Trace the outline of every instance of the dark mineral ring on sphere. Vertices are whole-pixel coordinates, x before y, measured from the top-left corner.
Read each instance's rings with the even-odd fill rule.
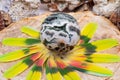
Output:
[[[65,54],[67,52],[73,49],[74,46],[76,45],[80,38],[80,28],[78,24],[76,19],[70,15],[68,14],[63,13],[59,12],[61,13],[55,13],[48,16],[43,22],[41,26],[40,35],[41,33],[41,40],[44,45],[50,50],[55,51],[59,53]]]

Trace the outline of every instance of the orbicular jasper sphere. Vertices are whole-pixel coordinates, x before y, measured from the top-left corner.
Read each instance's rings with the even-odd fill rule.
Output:
[[[41,26],[40,35],[41,33],[41,40],[43,43],[48,49],[56,51],[62,53],[68,52],[69,50],[73,49],[74,45],[77,45],[75,44],[79,41],[80,37],[80,28],[76,20],[71,15],[63,13],[55,13],[53,14],[52,14],[45,19]]]

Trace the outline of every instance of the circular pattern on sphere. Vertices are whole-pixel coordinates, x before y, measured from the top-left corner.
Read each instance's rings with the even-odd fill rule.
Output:
[[[54,13],[56,14],[52,14],[45,19],[41,26],[41,32],[40,30],[41,36],[41,40],[46,47],[51,50],[57,51],[58,53],[58,51],[63,53],[68,51],[72,49],[74,45],[77,45],[75,44],[79,41],[80,37],[80,27],[78,25],[77,21],[70,15],[63,13]]]

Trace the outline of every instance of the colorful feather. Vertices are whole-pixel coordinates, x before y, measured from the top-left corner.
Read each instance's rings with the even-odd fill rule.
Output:
[[[45,65],[46,71],[46,76],[47,80],[53,80],[51,72],[48,65]]]
[[[80,76],[73,70],[70,68],[67,67],[69,66],[66,62],[66,61],[57,57],[55,57],[56,63],[58,67],[58,69],[63,77],[64,77],[65,80],[81,80]]]
[[[93,36],[97,28],[97,23],[91,22],[92,23],[88,23],[81,31],[81,39],[84,40],[85,43],[87,43]]]
[[[32,37],[37,38],[39,39],[40,37],[40,32],[30,27],[25,26],[21,28],[21,31],[26,34]]]
[[[34,65],[34,66],[29,73],[26,79],[27,80],[41,80],[42,74],[42,67]]]
[[[80,76],[76,73],[78,72],[74,72],[76,71],[71,69],[72,68],[67,68],[61,69],[59,67],[59,70],[61,74],[64,78],[66,80],[81,80]]]
[[[4,74],[4,77],[9,78],[15,77],[17,75],[21,73],[28,68],[33,64],[33,62],[29,57],[27,58],[26,58],[22,61],[19,62],[12,67],[7,70]]]
[[[9,52],[3,55],[0,55],[0,62],[5,62],[17,60],[21,58],[25,57],[29,55],[34,54],[37,52],[39,52],[44,49],[43,45],[42,44],[38,46],[37,45],[35,46],[31,46],[31,47],[20,50],[12,51],[14,52]]]
[[[43,55],[43,53],[42,52],[38,52],[34,54],[32,55],[31,55],[30,59],[33,61],[35,61]]]
[[[49,55],[47,51],[43,51],[42,53],[43,55],[36,61],[36,65],[39,66],[43,66],[43,65],[46,61],[48,59]]]
[[[65,60],[63,60],[58,57],[57,58],[56,56],[55,61],[58,67],[59,68],[63,69],[67,67],[69,65],[65,62],[63,61]]]
[[[66,80],[71,80],[71,79],[67,74],[66,76],[67,72],[63,70],[67,67],[67,64],[62,60],[58,57],[56,57],[55,60],[59,71],[64,78]]]
[[[36,44],[42,42],[38,39],[28,38],[5,38],[2,42],[2,44],[12,46],[26,46]]]
[[[36,65],[34,65],[34,66],[29,73],[26,79],[26,80],[40,80],[42,75],[42,67],[43,67],[43,64],[44,62],[41,63],[41,65],[38,65],[38,62],[40,62],[40,61],[45,61],[46,59],[43,59],[43,55],[44,55],[44,53],[42,53],[43,51],[41,51],[40,53],[37,53],[31,56],[30,59],[35,62],[36,61],[37,63]],[[37,61],[36,60],[37,60]],[[39,63],[40,64],[40,63]]]
[[[102,63],[115,62],[119,62],[120,60],[120,56],[111,54],[103,53],[95,53],[89,54],[85,53],[87,54],[79,53],[75,53],[77,54],[72,54],[67,57],[68,60],[71,60],[84,61],[96,63]]]
[[[47,76],[47,80],[49,80],[49,78],[53,80],[57,80],[55,79],[59,80],[62,80],[62,77],[57,68],[57,66],[55,62],[55,58],[54,60],[53,56],[50,56],[47,62],[46,67],[47,65],[46,70]]]
[[[47,80],[57,80],[55,79],[60,80],[62,80],[63,79],[60,73],[57,68],[53,68],[55,67],[51,68],[48,66],[46,66],[46,72]]]
[[[104,50],[117,46],[119,44],[117,40],[113,39],[105,39],[101,40],[98,40],[90,43],[92,44],[92,45],[96,47],[96,49],[94,50],[99,51]]]
[[[94,75],[99,76],[112,76],[113,75],[112,71],[106,68],[101,67],[96,65],[95,64],[86,62],[78,61],[73,60],[72,62],[71,60],[69,64],[74,67],[72,68],[82,72]]]
[[[85,48],[86,48],[87,53],[88,52],[92,52],[93,54],[93,52],[105,50],[116,46],[119,44],[117,40],[113,39],[104,39],[102,40],[98,40],[90,43],[82,44],[80,45]]]
[[[120,62],[120,56],[111,54],[103,53],[104,54],[98,53],[93,53],[92,55],[86,54],[85,53],[86,59],[85,61],[90,62],[94,62],[94,63],[96,62],[99,63],[97,62],[102,63],[106,63],[111,62],[109,63],[114,62]],[[82,55],[80,58],[83,57]]]

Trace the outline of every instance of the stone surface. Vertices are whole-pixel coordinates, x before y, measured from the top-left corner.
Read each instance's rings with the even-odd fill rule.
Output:
[[[97,16],[90,12],[79,12],[75,13],[70,13],[70,15],[74,16],[77,20],[79,24],[80,28],[84,28],[82,27],[89,22],[97,22],[99,26],[97,31],[94,36],[92,40],[96,40],[108,38],[114,38],[118,40],[120,43],[120,33],[116,27],[117,26],[115,26],[107,19],[103,17]],[[44,19],[50,14],[52,13],[47,13],[39,16],[23,19],[17,22],[12,24],[8,27],[5,29],[1,31],[0,32],[0,55],[5,54],[7,52],[9,52],[17,49],[20,47],[14,48],[16,47],[6,46],[2,45],[1,43],[2,39],[9,37],[27,37],[26,35],[20,32],[20,28],[23,26],[30,26],[35,28],[39,30],[40,28],[40,26]],[[82,80],[119,80],[120,78],[119,73],[120,75],[120,63],[113,63],[109,64],[98,64],[101,65],[104,67],[108,68],[114,72],[114,75],[111,77],[99,77],[91,75],[86,74],[79,72],[80,76],[81,76]],[[15,62],[5,63],[0,63],[1,67],[0,65],[0,79],[2,80],[6,80],[3,76],[3,72],[9,68],[10,67],[17,63],[17,61],[13,61]],[[104,51],[105,52],[111,53],[112,54],[116,54],[120,55],[120,46],[116,46],[118,47],[115,47],[111,49]],[[21,74],[16,77],[15,77],[10,80],[25,80],[25,77],[28,73],[29,68],[28,70],[27,70]]]
[[[42,14],[43,12],[47,12],[47,10],[45,6],[44,5],[40,5],[40,2],[39,5],[36,1],[36,0],[35,1],[33,0],[34,1],[30,0],[32,1],[28,0],[19,1],[21,0],[15,1],[17,0],[13,1],[10,8],[8,13],[10,14],[13,20],[13,21],[17,21],[23,18],[24,18],[28,17]],[[37,7],[34,6],[34,7],[30,5],[37,5],[35,6]]]
[[[36,8],[40,7],[40,0],[13,0],[15,1],[19,1],[23,3],[28,5],[28,6],[32,8]]]
[[[93,0],[95,5],[93,8],[93,11],[98,15],[103,15],[107,17],[110,17],[111,15],[115,10],[119,5],[120,7],[120,0]],[[120,9],[120,8],[119,7],[119,9]]]
[[[47,12],[48,10],[46,5],[42,5],[40,4],[40,0],[0,0],[0,10],[7,12],[9,15],[10,13],[10,17],[11,16],[13,21],[17,21],[23,18],[24,18],[36,15],[42,14],[43,12]]]
[[[79,7],[84,4],[87,3],[91,2],[93,0],[41,0],[42,3],[48,5],[49,10],[52,11],[72,11],[76,9],[78,7]]]
[[[111,14],[110,18],[109,18],[111,22],[113,22],[116,26],[117,24],[117,26],[120,31],[120,6],[118,7],[117,7],[115,11]]]
[[[0,10],[2,10],[6,12],[8,12],[10,7],[11,1],[13,0],[0,0]]]
[[[0,11],[0,30],[2,30],[10,24],[12,23],[12,20],[9,14],[3,11]]]

